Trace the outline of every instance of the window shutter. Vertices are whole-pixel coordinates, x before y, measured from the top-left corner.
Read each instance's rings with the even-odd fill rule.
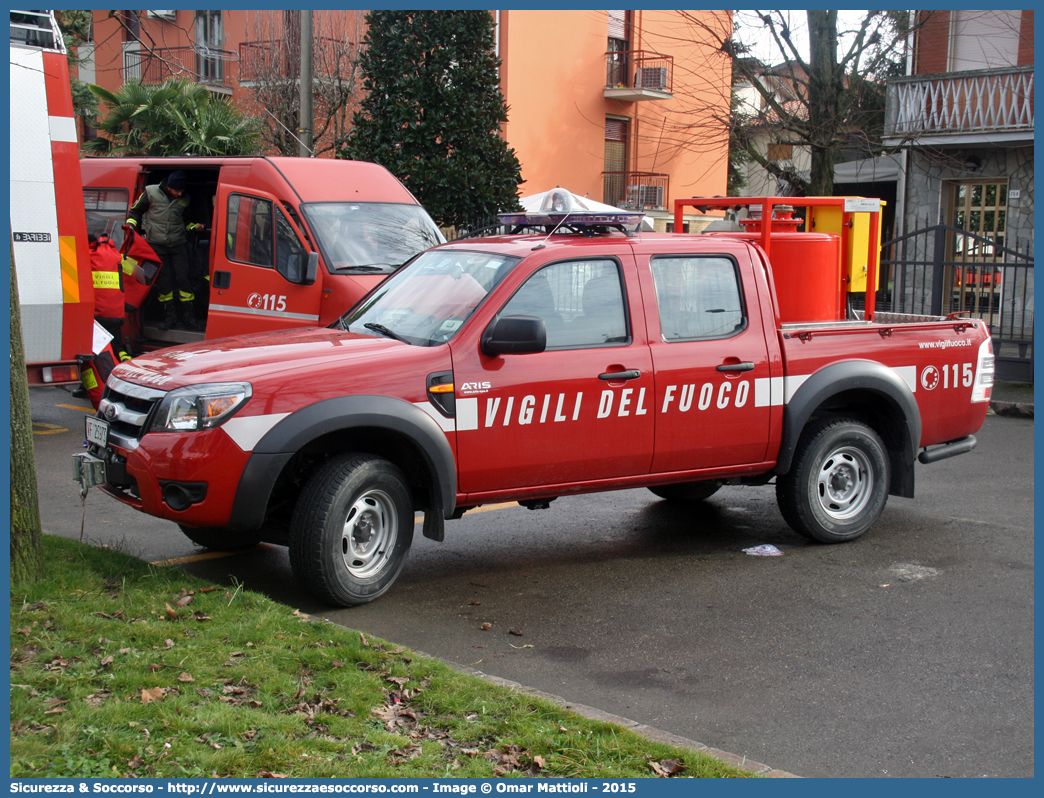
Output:
[[[626,10],[607,10],[608,18],[608,37],[615,39],[627,39],[625,28],[626,26]]]
[[[605,123],[605,139],[611,141],[626,141],[627,122],[623,120],[610,118],[606,118]]]

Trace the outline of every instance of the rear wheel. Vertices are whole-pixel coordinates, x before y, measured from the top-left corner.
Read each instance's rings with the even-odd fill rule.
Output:
[[[699,502],[705,500],[717,492],[722,486],[721,482],[714,480],[653,486],[648,488],[653,494],[665,500],[679,502]]]
[[[886,448],[878,435],[868,425],[849,419],[823,421],[807,429],[802,435],[789,473],[779,476],[776,483],[777,502],[784,518],[793,529],[809,539],[828,543],[846,542],[858,538],[876,523],[883,511],[888,498],[889,464]]]
[[[251,547],[260,542],[260,537],[255,531],[233,531],[223,527],[216,528],[210,527],[191,527],[179,524],[180,529],[191,541],[205,548],[221,551],[232,551]]]
[[[414,518],[411,494],[404,475],[395,465],[377,456],[358,454],[338,457],[325,464],[308,482],[296,506],[291,523],[289,549],[291,565],[298,582],[321,600],[340,606],[353,606],[374,600],[388,590],[402,569],[412,541]]]

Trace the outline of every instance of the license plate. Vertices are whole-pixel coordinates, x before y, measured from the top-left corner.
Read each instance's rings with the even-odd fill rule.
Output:
[[[85,417],[85,433],[88,443],[95,444],[103,448],[107,446],[109,429],[109,425],[107,421],[93,417]]]

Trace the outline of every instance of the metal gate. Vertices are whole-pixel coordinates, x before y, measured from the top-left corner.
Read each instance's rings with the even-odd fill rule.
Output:
[[[996,360],[996,380],[1033,383],[1033,258],[1030,244],[1021,250],[1017,239],[1013,250],[992,239],[942,224],[911,232],[882,244],[881,277],[876,302],[877,308],[899,313],[941,315],[960,312],[986,321],[991,332]]]

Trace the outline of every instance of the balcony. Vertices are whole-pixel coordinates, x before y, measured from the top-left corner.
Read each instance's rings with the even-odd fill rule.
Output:
[[[604,185],[603,200],[606,204],[629,210],[647,211],[652,210],[661,211],[666,210],[669,197],[669,175],[665,174],[627,171],[628,172],[603,172]]]
[[[227,73],[226,62],[238,61],[238,56],[235,52],[210,48],[185,46],[187,47],[157,48],[150,50],[128,49],[124,50],[124,82],[139,81],[144,84],[157,84],[172,78],[186,78],[194,82],[204,84],[211,88],[231,91],[232,84]]]
[[[607,52],[607,76],[604,94],[606,98],[627,102],[670,99],[673,95],[673,57],[646,51]]]
[[[239,56],[241,81],[246,84],[259,81],[297,80],[300,75],[300,41],[291,37],[283,40],[267,40],[243,42],[240,46]],[[340,77],[351,73],[357,62],[356,45],[339,39],[316,37],[313,41],[313,74],[317,77]]]
[[[1034,128],[1033,66],[904,77],[890,80],[887,88],[884,144],[889,145],[908,143],[927,145],[994,143],[1032,140]]]

